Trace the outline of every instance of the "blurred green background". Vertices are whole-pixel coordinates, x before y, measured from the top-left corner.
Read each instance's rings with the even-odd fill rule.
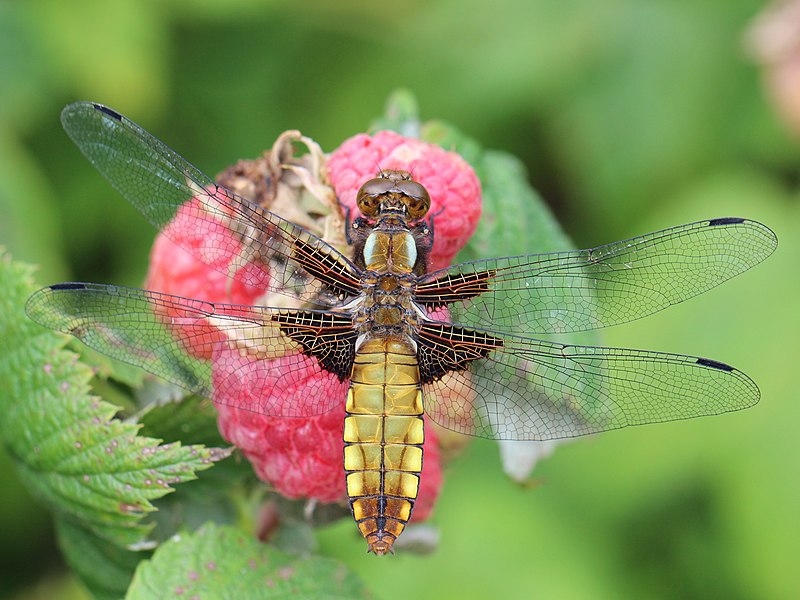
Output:
[[[388,560],[367,556],[351,522],[344,521],[321,532],[322,549],[356,570],[378,598],[800,598],[800,406],[798,395],[799,276],[798,140],[775,110],[765,87],[770,68],[756,63],[747,32],[764,4],[755,0],[437,0],[397,0],[391,3],[178,0],[171,3],[91,0],[16,2],[0,1],[0,242],[18,259],[40,264],[39,281],[82,280],[138,285],[143,278],[154,231],[91,167],[62,132],[57,115],[64,105],[80,98],[103,102],[132,118],[209,174],[261,152],[285,129],[298,128],[331,150],[382,112],[388,93],[403,85],[418,95],[423,118],[445,118],[488,147],[511,151],[526,163],[532,181],[578,246],[586,247],[702,218],[740,215],[765,222],[776,230],[781,244],[773,258],[733,282],[654,317],[604,332],[603,343],[712,357],[741,367],[761,385],[762,403],[743,413],[616,432],[565,445],[535,471],[542,485],[524,490],[503,477],[495,443],[477,441],[449,468],[434,522],[441,528],[441,548],[431,556],[400,555]],[[0,452],[0,598],[84,598],[58,557],[48,516],[17,482],[8,457]]]

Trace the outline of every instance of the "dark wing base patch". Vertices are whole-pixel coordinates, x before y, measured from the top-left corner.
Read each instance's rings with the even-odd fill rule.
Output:
[[[426,323],[421,326],[418,338],[420,379],[422,384],[431,383],[438,380],[448,372],[466,370],[471,362],[485,357],[491,352],[503,346],[503,340],[492,336],[487,333],[454,326],[435,323]]]
[[[303,353],[316,358],[323,369],[335,374],[341,382],[350,377],[355,354],[355,346],[357,335],[350,318],[331,314],[297,311],[281,311],[270,318],[276,323],[283,334],[290,338],[303,348]]]
[[[437,308],[455,302],[474,298],[489,290],[489,285],[496,275],[496,271],[491,270],[477,272],[449,274],[429,282],[419,284],[416,289],[416,301],[428,308]]]
[[[340,261],[333,255],[296,237],[292,242],[294,247],[293,258],[309,273],[331,289],[335,295],[341,298],[356,296],[360,291],[360,282],[353,278],[351,269]]]

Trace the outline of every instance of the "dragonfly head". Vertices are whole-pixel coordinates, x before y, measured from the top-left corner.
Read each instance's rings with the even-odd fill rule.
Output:
[[[377,177],[370,180],[363,184],[357,193],[357,206],[362,215],[368,218],[375,218],[382,214],[401,214],[412,220],[418,220],[426,215],[430,207],[430,197],[424,186],[413,180],[411,174],[405,171],[397,170],[382,170]]]

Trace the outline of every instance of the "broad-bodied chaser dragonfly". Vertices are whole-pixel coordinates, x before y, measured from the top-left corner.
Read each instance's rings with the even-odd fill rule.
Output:
[[[67,132],[96,168],[159,229],[166,229],[179,209],[187,212],[198,235],[211,232],[213,217],[225,219],[248,250],[248,260],[270,266],[268,281],[243,268],[232,276],[247,285],[261,285],[305,303],[299,308],[219,304],[137,289],[90,283],[62,283],[39,290],[27,303],[28,315],[43,325],[73,335],[100,352],[135,365],[215,401],[236,406],[236,394],[225,393],[245,370],[267,373],[276,384],[292,384],[312,364],[326,376],[308,380],[300,393],[278,404],[263,390],[250,390],[260,413],[291,417],[313,416],[346,404],[344,468],[352,513],[372,553],[386,554],[405,527],[416,499],[422,462],[423,414],[445,428],[469,435],[504,440],[547,440],[585,435],[628,426],[717,414],[749,407],[759,401],[759,389],[744,373],[721,362],[699,357],[638,350],[571,345],[535,339],[529,335],[584,331],[632,321],[704,292],[763,261],[777,246],[773,231],[757,222],[740,218],[719,218],[687,224],[591,249],[478,260],[427,273],[425,255],[433,236],[425,220],[430,204],[427,190],[404,171],[387,171],[364,183],[357,195],[360,217],[352,222],[353,254],[348,257],[306,230],[220,186],[127,118],[97,103],[76,103],[65,108],[61,119]],[[204,361],[186,349],[199,342],[209,351]],[[213,258],[185,248],[213,266]]]

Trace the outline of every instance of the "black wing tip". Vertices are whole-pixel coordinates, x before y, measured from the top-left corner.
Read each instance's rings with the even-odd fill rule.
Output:
[[[78,283],[66,282],[52,285],[45,288],[53,291],[66,290],[70,290],[87,289],[87,285],[83,283]]]
[[[718,218],[712,219],[708,221],[708,226],[716,226],[738,224],[743,223],[747,219],[735,217],[725,217],[723,218]]]
[[[760,234],[767,242],[771,247],[765,256],[765,258],[774,251],[778,244],[777,236],[773,230],[759,221],[744,218],[734,217],[725,217],[721,218],[717,218],[706,221],[706,225],[711,227],[716,226],[722,226],[744,224],[749,228],[759,230]]]
[[[111,118],[121,122],[125,118],[121,114],[110,108],[102,104],[91,101],[76,101],[66,106],[62,111],[62,120],[67,119],[74,113],[84,112],[88,109],[96,110]]]
[[[697,358],[696,363],[700,365],[716,369],[727,372],[731,372],[735,370],[734,367],[721,362],[709,359],[701,358]]]
[[[123,118],[121,114],[108,107],[98,103],[92,102],[91,104],[93,108],[115,119],[115,120],[122,121]]]

